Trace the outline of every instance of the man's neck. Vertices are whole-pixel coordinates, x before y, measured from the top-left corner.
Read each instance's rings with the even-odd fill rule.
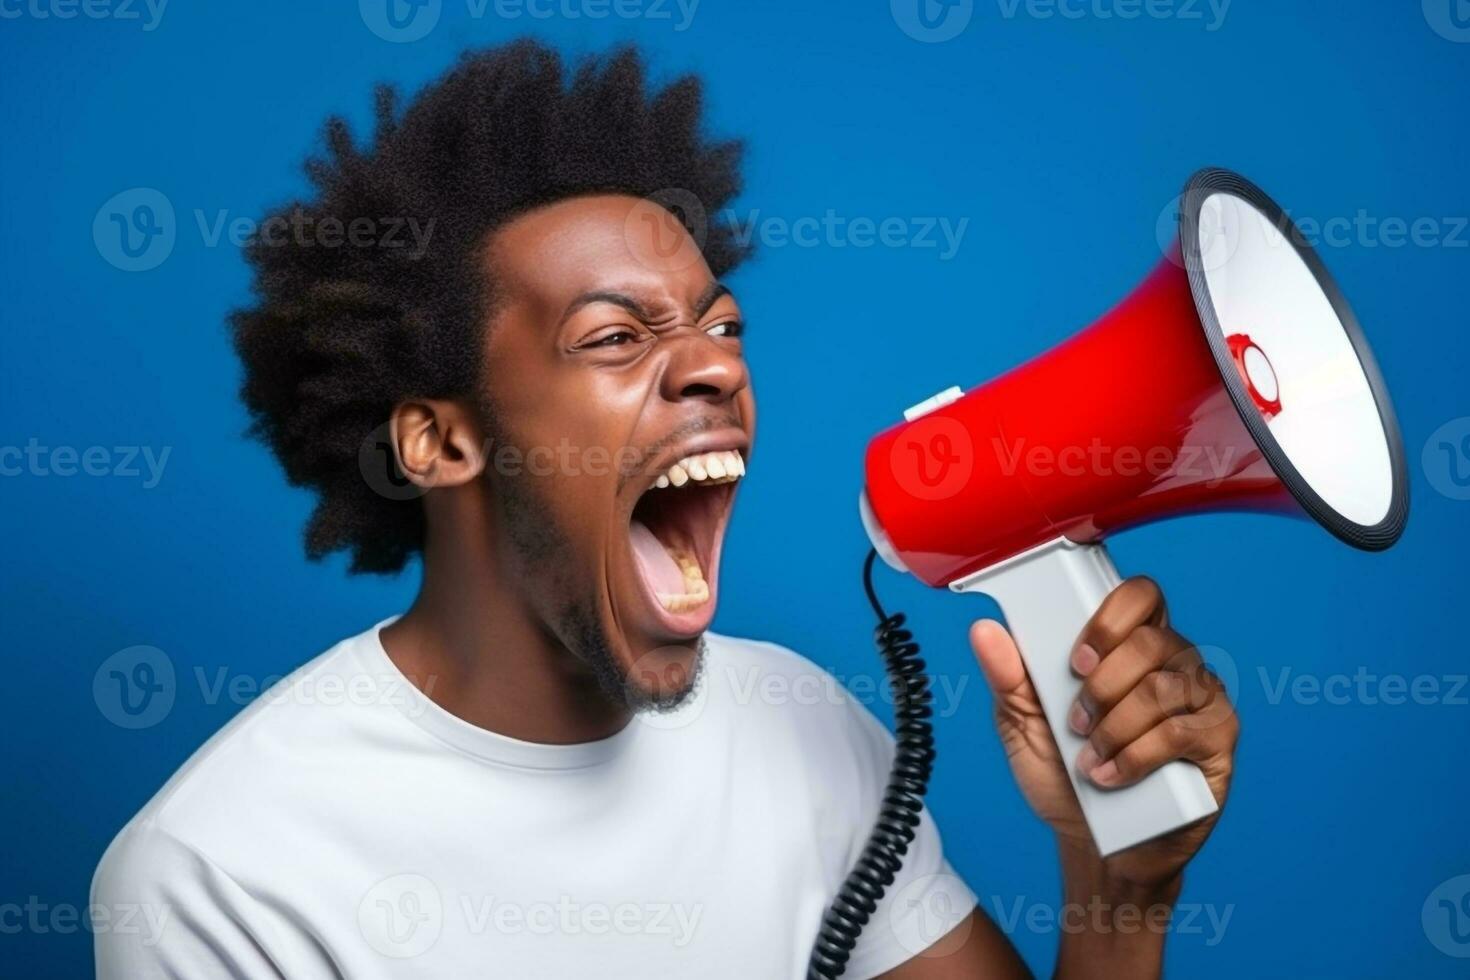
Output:
[[[423,583],[411,610],[381,632],[385,651],[403,673],[439,705],[472,725],[525,741],[572,745],[608,737],[629,723],[630,712],[607,699],[587,664],[566,649],[522,598],[506,584],[506,571],[497,564],[484,528],[461,525],[425,550]]]

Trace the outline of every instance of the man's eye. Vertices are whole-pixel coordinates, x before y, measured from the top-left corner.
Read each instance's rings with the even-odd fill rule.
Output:
[[[707,332],[710,336],[723,337],[739,337],[743,332],[744,326],[739,320],[731,320],[719,323],[707,328]]]
[[[636,336],[631,330],[619,330],[599,337],[584,344],[585,347],[609,347],[625,345],[636,340]]]

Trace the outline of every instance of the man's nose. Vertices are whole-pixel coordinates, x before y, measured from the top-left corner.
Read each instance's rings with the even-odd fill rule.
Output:
[[[715,403],[727,401],[748,385],[748,374],[744,358],[720,341],[701,330],[688,331],[678,331],[682,336],[664,338],[661,342],[670,345],[669,361],[662,380],[663,396],[671,401],[699,398]]]

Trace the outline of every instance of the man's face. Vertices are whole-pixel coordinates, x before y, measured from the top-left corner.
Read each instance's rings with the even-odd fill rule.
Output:
[[[753,435],[754,403],[742,350],[740,311],[734,299],[712,276],[696,244],[671,216],[645,200],[611,195],[572,199],[537,209],[500,228],[485,251],[496,286],[493,324],[487,347],[487,423],[493,440],[486,470],[507,575],[555,637],[589,666],[608,693],[634,706],[677,704],[695,681],[701,637],[714,615],[722,538]]]

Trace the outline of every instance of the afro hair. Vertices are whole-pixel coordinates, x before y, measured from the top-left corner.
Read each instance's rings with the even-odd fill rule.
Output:
[[[359,145],[342,117],[330,117],[325,126],[326,153],[305,163],[312,193],[273,212],[261,225],[349,228],[367,218],[376,229],[399,223],[427,231],[410,249],[402,236],[365,242],[360,235],[328,247],[292,236],[258,236],[244,251],[254,276],[252,304],[230,315],[234,344],[245,370],[241,396],[252,418],[251,432],[274,452],[291,484],[313,489],[318,499],[305,531],[305,550],[312,559],[349,549],[352,572],[395,572],[424,546],[423,502],[373,488],[360,461],[364,447],[403,399],[472,397],[482,389],[482,348],[494,300],[493,270],[484,269],[484,246],[495,229],[527,210],[570,197],[599,193],[695,201],[711,216],[740,192],[740,142],[707,140],[701,133],[702,85],[688,75],[649,93],[642,60],[632,48],[583,62],[568,74],[558,53],[531,41],[521,42],[468,54],[403,108],[393,87],[377,87],[375,131],[368,146]],[[746,252],[730,228],[674,208],[718,277],[738,264]]]

